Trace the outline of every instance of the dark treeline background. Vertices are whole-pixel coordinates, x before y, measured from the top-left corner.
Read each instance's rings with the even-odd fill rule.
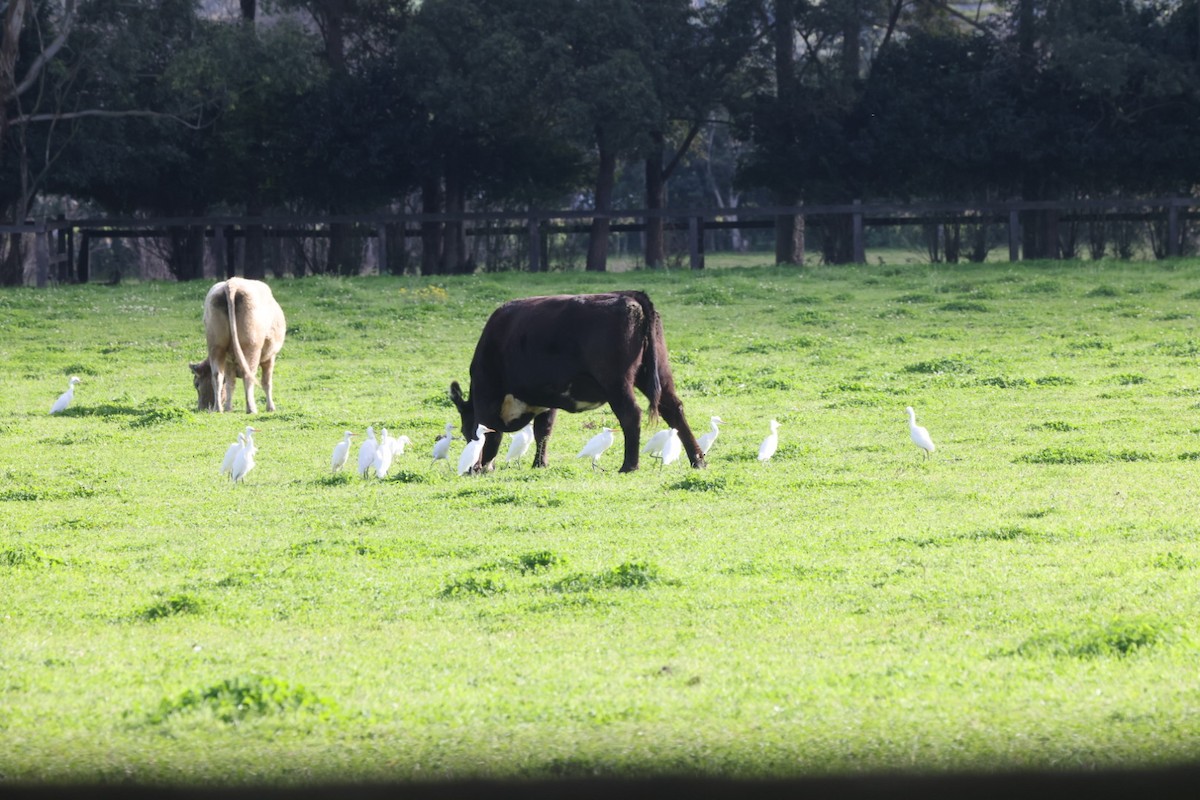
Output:
[[[1197,0],[1002,0],[991,2],[902,0],[207,0],[0,0],[0,224],[69,212],[167,217],[499,210],[736,207],[883,201],[1047,200],[1190,193],[1200,173],[1200,18]],[[473,269],[461,222],[425,225],[419,270],[432,273]],[[1053,257],[1061,251],[1054,213],[1031,214],[1023,228],[1025,257]],[[349,225],[333,225],[320,271],[352,274],[361,266]],[[196,235],[183,228],[169,240],[171,270],[180,279],[199,277]],[[775,255],[780,263],[803,260],[803,217],[776,220]],[[0,250],[0,284],[22,281],[19,238],[7,236]],[[821,257],[829,263],[850,259],[849,240],[832,220],[822,234]],[[608,221],[596,219],[588,237],[586,268],[605,269]],[[652,224],[643,239],[646,266],[664,260],[664,232]],[[260,255],[263,241],[248,228],[246,263]]]

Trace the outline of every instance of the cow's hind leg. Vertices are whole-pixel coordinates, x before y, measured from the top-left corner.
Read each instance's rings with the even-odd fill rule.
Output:
[[[250,374],[242,376],[244,385],[244,391],[246,403],[246,412],[249,414],[257,414],[257,406],[255,398],[255,388],[256,384],[253,372],[258,364],[261,356],[261,348],[252,348],[248,351],[244,351],[246,361],[250,368]]]
[[[614,399],[610,402],[610,406],[620,425],[624,436],[624,459],[620,472],[631,472],[637,470],[639,465],[641,410],[630,386],[623,386],[611,395]]]
[[[273,381],[274,357],[263,360],[261,367],[262,381],[263,388],[266,396],[266,403],[267,411],[274,412],[276,409],[273,399]]]
[[[547,466],[547,445],[556,417],[557,409],[550,409],[534,417],[533,430],[535,442],[535,454],[534,461],[532,466],[536,468]]]

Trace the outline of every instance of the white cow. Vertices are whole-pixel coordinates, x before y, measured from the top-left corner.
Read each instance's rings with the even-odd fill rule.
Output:
[[[262,384],[266,397],[268,411],[275,411],[272,382],[275,359],[283,345],[286,331],[286,320],[268,285],[260,281],[237,278],[231,278],[213,285],[205,298],[203,319],[208,349],[208,359],[190,365],[198,395],[198,410],[228,411],[232,409],[232,391],[237,377],[243,377],[247,413],[258,413],[254,397],[255,373],[261,368]]]

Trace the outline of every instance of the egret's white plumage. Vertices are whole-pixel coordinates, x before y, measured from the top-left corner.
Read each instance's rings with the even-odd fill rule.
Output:
[[[471,472],[478,462],[484,442],[485,434],[493,432],[493,429],[488,428],[482,424],[478,424],[476,430],[476,438],[466,444],[461,454],[458,462],[457,473],[461,475]]]
[[[763,440],[760,446],[757,457],[759,461],[764,462],[769,461],[776,451],[778,446],[778,430],[780,423],[773,419],[770,422],[771,433]]]
[[[387,448],[392,455],[395,455],[396,437],[391,436],[387,428],[382,428],[380,438],[379,436],[377,448]]]
[[[242,481],[246,475],[256,465],[255,456],[258,448],[254,445],[252,437],[247,436],[247,440],[245,445],[239,453],[236,459],[230,474],[232,481],[236,483]]]
[[[345,431],[343,439],[334,446],[331,461],[331,468],[332,472],[336,472],[343,468],[348,460],[350,449],[351,439],[355,434],[351,431]]]
[[[394,458],[403,454],[407,445],[411,444],[411,439],[406,435],[392,438],[392,444],[393,458]]]
[[[230,468],[228,472],[231,480],[238,481],[254,466],[254,454],[258,451],[252,435],[259,430],[249,424],[239,436],[242,446],[234,452]],[[225,455],[229,455],[229,449]]]
[[[67,390],[60,395],[53,404],[49,413],[52,414],[58,413],[66,409],[72,401],[75,385],[81,382],[80,378],[76,376],[71,376]]]
[[[719,432],[718,426],[724,422],[719,417],[715,416],[710,418],[711,426],[711,430],[703,434],[698,440],[701,456],[706,455],[718,436]]]
[[[661,452],[661,463],[665,466],[679,459],[683,450],[681,441],[678,435],[678,431],[673,428],[668,428],[668,434],[669,434]]]
[[[528,450],[534,438],[532,421],[515,433],[514,432],[506,458],[506,462],[510,462],[521,459]]]
[[[671,429],[667,428],[652,435],[643,448],[642,453],[647,454],[654,458],[661,458],[664,447],[671,435]]]
[[[600,433],[594,436],[588,441],[577,455],[576,458],[590,457],[593,470],[601,469],[598,464],[598,459],[614,442],[614,429],[609,427],[603,427]]]
[[[366,433],[366,438],[360,446],[358,453],[358,474],[362,477],[366,477],[368,471],[373,465],[378,444],[373,427],[369,426]]]
[[[220,473],[224,475],[230,473],[237,457],[244,446],[245,440],[245,434],[239,431],[237,440],[228,446],[221,465]]]
[[[372,464],[377,479],[385,479],[393,461],[394,449],[394,440],[382,442],[377,446]]]
[[[433,462],[440,460],[448,460],[449,451],[453,437],[452,433],[453,429],[453,423],[446,423],[444,433],[438,436],[435,442],[432,453]]]
[[[916,424],[914,408],[910,406],[905,408],[908,416],[908,425],[911,439],[915,445],[921,449],[925,458],[934,452],[935,446],[926,428]]]

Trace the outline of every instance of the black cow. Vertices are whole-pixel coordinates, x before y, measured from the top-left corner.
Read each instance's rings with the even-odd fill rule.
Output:
[[[546,446],[558,408],[574,413],[609,404],[625,435],[624,473],[638,468],[641,413],[633,391],[636,386],[649,400],[651,418],[660,415],[669,426],[676,429],[693,467],[705,467],[704,457],[684,416],[682,402],[676,394],[660,317],[646,294],[635,290],[599,294],[534,297],[510,301],[496,310],[485,324],[470,366],[470,400],[464,399],[458,382],[451,383],[450,394],[460,413],[463,435],[472,440],[479,422],[495,431],[486,435],[477,470],[491,470],[503,433],[520,430],[533,418],[536,447],[534,467],[546,466]]]

